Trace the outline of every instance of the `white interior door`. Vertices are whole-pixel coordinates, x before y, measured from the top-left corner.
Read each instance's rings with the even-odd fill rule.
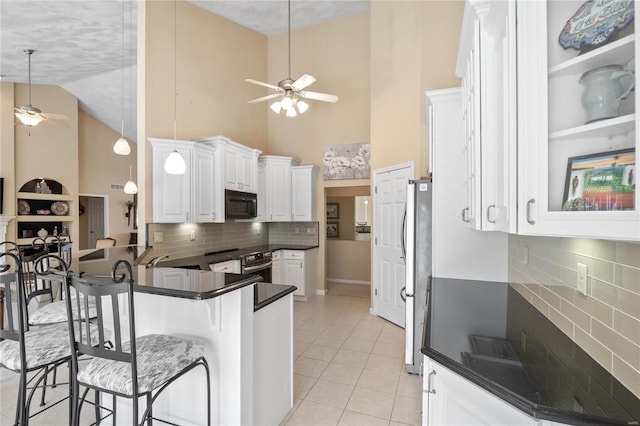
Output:
[[[402,299],[400,293],[405,284],[405,266],[402,249],[403,231],[402,223],[405,210],[407,184],[409,179],[414,179],[414,163],[412,162],[374,171],[374,193],[373,197],[374,211],[373,231],[374,237],[373,257],[374,261],[373,280],[374,285],[373,304],[373,313],[403,327],[405,326],[405,303]]]
[[[88,209],[87,207],[89,221],[88,226],[89,231],[88,236],[88,248],[95,248],[97,240],[105,237],[105,205],[104,198],[100,197],[89,197],[88,200]]]

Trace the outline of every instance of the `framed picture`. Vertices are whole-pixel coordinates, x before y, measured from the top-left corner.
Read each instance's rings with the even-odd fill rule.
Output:
[[[570,211],[599,210],[628,210],[634,208],[635,177],[635,149],[630,149],[619,150],[574,157],[569,158],[568,161],[562,209]]]
[[[339,236],[339,223],[327,223],[326,226],[326,236],[329,238],[338,238]]]
[[[327,203],[326,206],[326,218],[329,219],[338,219],[339,217],[339,203]]]

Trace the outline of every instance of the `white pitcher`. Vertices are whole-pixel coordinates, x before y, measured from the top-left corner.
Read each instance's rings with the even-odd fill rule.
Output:
[[[622,65],[607,65],[590,70],[584,73],[580,78],[579,83],[585,86],[581,99],[582,105],[586,112],[587,118],[586,123],[609,118],[617,117],[619,113],[621,101],[627,97],[630,92],[634,87],[635,81],[634,72],[624,69]]]

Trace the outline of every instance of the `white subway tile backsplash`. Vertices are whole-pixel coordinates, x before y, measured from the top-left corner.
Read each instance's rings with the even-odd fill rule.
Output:
[[[593,357],[599,363],[636,395],[640,397],[640,244],[585,239],[534,237],[509,235],[509,283],[532,304]],[[587,296],[577,293],[576,287],[578,262],[586,264],[588,269]],[[530,262],[526,265],[522,256],[524,246],[528,246]]]

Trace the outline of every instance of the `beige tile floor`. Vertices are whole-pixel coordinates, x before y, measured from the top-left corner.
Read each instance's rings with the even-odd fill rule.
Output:
[[[341,284],[328,284],[328,295],[311,297],[307,302],[295,302],[294,308],[294,407],[282,425],[421,425],[421,381],[418,376],[407,374],[403,364],[404,330],[397,326],[369,313],[370,299],[368,286]],[[18,380],[17,375],[0,368],[0,425],[11,425],[13,420]],[[65,402],[32,419],[31,424],[55,426],[67,424],[67,406]],[[61,386],[52,390],[48,403],[65,394],[67,387]],[[93,419],[88,410],[83,410],[83,424],[90,424]],[[66,380],[65,373],[61,372],[61,380]],[[38,403],[34,402],[33,407],[38,409]]]
[[[421,379],[417,376],[408,374],[403,364],[404,344],[404,329],[369,313],[370,301],[369,286],[329,283],[327,295],[312,297],[306,303],[296,302],[294,308],[294,408],[282,424],[289,425],[421,425]]]

